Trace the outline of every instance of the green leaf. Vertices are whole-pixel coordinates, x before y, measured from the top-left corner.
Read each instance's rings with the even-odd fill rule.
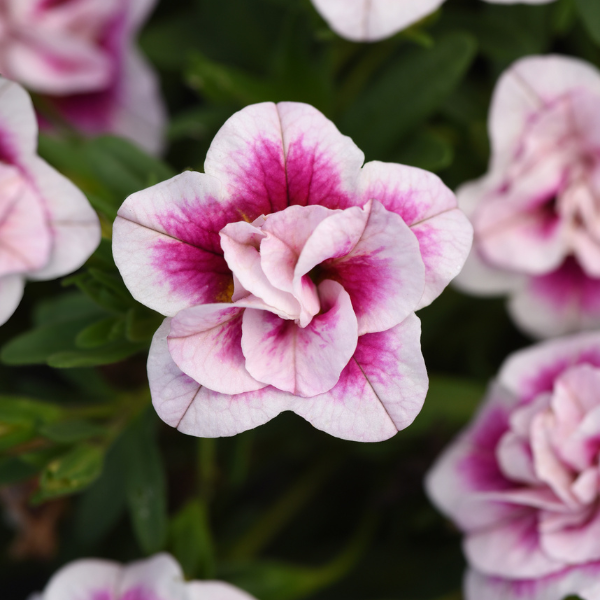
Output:
[[[147,418],[141,418],[135,422],[127,433],[125,441],[127,445],[126,457],[126,489],[128,506],[134,532],[141,548],[148,555],[158,552],[164,547],[167,533],[167,522],[166,481],[162,459],[154,434]]]
[[[600,2],[597,0],[576,0],[578,10],[581,18],[588,32],[594,41],[598,44],[600,44]]]
[[[83,349],[90,349],[99,347],[105,345],[111,341],[111,334],[116,323],[123,320],[119,317],[109,317],[96,322],[79,332],[75,340],[77,347]]]
[[[214,577],[214,553],[212,539],[205,505],[197,500],[191,500],[173,519],[170,526],[170,546],[173,554],[182,567],[186,577],[191,578],[197,577],[207,579]]]
[[[101,448],[92,445],[84,444],[74,448],[67,453],[51,461],[44,470],[40,478],[40,491],[34,495],[33,502],[38,503],[51,498],[76,493],[86,488],[101,474],[104,454]]]
[[[36,424],[50,423],[61,418],[65,411],[61,407],[45,402],[20,397],[4,396],[0,396],[0,423],[29,423]]]
[[[449,166],[452,162],[454,155],[454,151],[452,146],[446,139],[431,131],[423,130],[409,137],[397,153],[393,157],[394,162],[413,166],[435,172],[439,171]]]
[[[126,321],[126,333],[127,339],[133,342],[146,342],[151,340],[154,334],[162,322],[164,317],[158,313],[141,305],[139,305],[129,310],[127,314]]]
[[[204,106],[191,109],[176,115],[171,119],[168,132],[169,139],[173,141],[184,138],[201,139],[212,138],[217,131],[231,114],[231,110],[223,107],[211,107]]]
[[[121,361],[139,352],[146,350],[148,346],[146,343],[140,344],[135,344],[122,339],[105,345],[98,348],[74,350],[54,353],[48,357],[47,364],[54,368],[75,368],[88,367],[109,364]]]
[[[123,438],[119,438],[107,453],[102,474],[81,496],[74,517],[74,526],[77,538],[82,543],[87,546],[95,545],[114,527],[126,508],[126,445]]]
[[[461,80],[475,57],[476,43],[472,36],[462,33],[452,33],[439,38],[431,49],[409,48],[375,79],[346,111],[340,122],[340,129],[353,138],[369,159],[385,159],[397,147],[401,139],[436,111]]]
[[[122,293],[118,293],[111,287],[109,287],[88,272],[84,272],[70,277],[62,281],[64,285],[75,285],[87,296],[100,307],[111,313],[120,315],[126,312],[135,302],[131,297],[125,297]]]
[[[75,339],[79,332],[95,322],[99,316],[103,316],[107,313],[101,313],[96,306],[96,314],[74,318],[38,327],[17,336],[4,345],[0,354],[0,358],[5,364],[14,365],[44,364],[48,361],[49,357],[57,353],[69,351],[75,348]]]
[[[12,424],[8,424],[0,422],[0,453],[14,447],[27,442],[35,437],[35,428],[32,423]]]
[[[70,291],[42,301],[35,306],[33,313],[33,319],[36,326],[46,325],[59,322],[70,321],[76,318],[88,316],[92,316],[96,317],[99,313],[98,306],[80,291]]]
[[[40,427],[39,432],[42,436],[52,441],[63,444],[70,444],[78,442],[94,437],[105,436],[109,430],[90,421],[79,419],[71,420],[52,423]]]

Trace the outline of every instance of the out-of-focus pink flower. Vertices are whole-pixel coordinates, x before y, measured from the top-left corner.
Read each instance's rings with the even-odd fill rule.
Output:
[[[427,390],[427,376],[420,350],[420,322],[413,312],[431,302],[460,270],[471,245],[472,228],[456,206],[456,198],[435,175],[413,168],[374,161],[363,166],[364,154],[314,107],[295,103],[253,105],[232,116],[218,133],[208,153],[204,174],[188,172],[127,198],[114,225],[113,254],[126,284],[139,301],[168,317],[155,336],[147,366],[154,405],[163,420],[185,433],[205,437],[228,436],[264,423],[285,409],[294,411],[320,429],[342,438],[369,441],[386,439],[410,424],[420,410]]]
[[[135,35],[157,0],[1,0],[0,5],[0,73],[22,84],[32,91],[43,95],[51,106],[68,121],[87,134],[111,133],[128,137],[151,152],[158,152],[163,144],[164,111],[155,75],[134,46]]]
[[[31,600],[254,600],[249,594],[227,583],[219,581],[197,581],[185,582],[180,566],[169,554],[159,554],[150,558],[125,565],[106,560],[94,559],[79,560],[66,565],[53,576],[43,593],[34,596]]]
[[[98,218],[81,191],[37,156],[37,122],[29,96],[19,85],[0,77],[0,324],[5,322],[13,313],[20,301],[26,279],[52,279],[69,273],[80,267],[95,249],[100,242],[100,228]]]
[[[600,333],[588,333],[544,343],[517,353],[507,360],[474,421],[439,459],[427,477],[427,488],[432,501],[466,533],[464,547],[471,570],[467,577],[467,600],[559,600],[576,593],[586,600],[598,600],[600,592]]]
[[[488,174],[478,181],[467,184],[458,190],[459,204],[471,218],[475,231],[474,248],[456,284],[469,293],[485,295],[510,294],[509,309],[513,318],[522,329],[537,337],[549,337],[600,326],[600,111],[600,73],[593,66],[578,60],[559,56],[525,58],[513,65],[501,78],[494,95],[489,124],[492,147],[492,158]]]
[[[312,0],[315,7],[333,30],[340,36],[353,41],[377,41],[387,38],[426,17],[441,6],[446,0]],[[530,4],[545,4],[555,0],[486,0],[487,2],[503,4],[525,3]]]

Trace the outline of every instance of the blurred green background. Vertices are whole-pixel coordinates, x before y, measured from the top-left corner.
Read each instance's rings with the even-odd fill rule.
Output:
[[[422,486],[424,473],[442,448],[475,411],[489,381],[507,354],[531,342],[514,330],[501,300],[469,299],[450,288],[431,306],[421,311],[423,349],[432,386],[422,413],[411,427],[385,443],[361,444],[338,440],[316,430],[295,415],[284,414],[264,426],[229,439],[199,440],[181,435],[160,422],[150,406],[145,373],[146,351],[161,317],[134,302],[120,279],[110,253],[110,230],[116,211],[127,195],[189,168],[201,170],[209,143],[226,119],[242,107],[260,101],[296,100],[311,103],[328,116],[372,159],[400,162],[433,170],[452,188],[485,172],[489,154],[485,120],[497,76],[514,60],[528,54],[555,52],[577,56],[600,66],[600,10],[595,0],[562,0],[544,5],[493,5],[477,0],[449,0],[435,15],[383,42],[359,45],[342,40],[329,30],[308,0],[162,0],[141,36],[140,46],[159,72],[170,113],[169,150],[163,161],[151,158],[123,140],[108,137],[86,142],[75,136],[40,139],[40,153],[82,188],[102,218],[105,240],[83,270],[61,282],[31,283],[15,316],[0,331],[0,499],[4,516],[0,528],[1,599],[20,600],[43,588],[50,575],[65,562],[87,555],[129,561],[164,549],[174,554],[190,578],[221,578],[239,585],[261,600],[329,599],[360,600],[459,600],[464,565],[458,532],[427,503]]]

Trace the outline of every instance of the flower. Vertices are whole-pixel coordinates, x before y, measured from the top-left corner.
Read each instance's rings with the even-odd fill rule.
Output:
[[[459,204],[471,218],[475,231],[474,247],[463,272],[455,283],[469,293],[487,295],[510,294],[509,311],[518,325],[533,336],[547,337],[598,327],[600,322],[600,113],[597,108],[600,98],[600,73],[592,66],[579,60],[558,56],[524,58],[517,62],[501,77],[494,95],[489,124],[492,147],[492,157],[489,172],[481,180],[467,184],[458,190]]]
[[[446,0],[312,0],[315,7],[332,29],[340,36],[353,41],[378,41],[389,37],[422,19],[437,10]],[[545,4],[555,0],[520,0],[523,4]],[[513,4],[519,0],[486,0],[487,2],[505,4]]]
[[[154,5],[156,0],[3,0],[0,7],[0,73],[44,97],[46,102],[65,119],[87,134],[114,133],[131,139],[151,152],[158,152],[163,144],[164,112],[155,75],[135,47],[133,41],[141,25]]]
[[[598,600],[600,588],[600,333],[584,333],[570,337],[546,342],[516,353],[507,360],[474,421],[440,457],[427,477],[426,486],[431,500],[465,532],[464,549],[471,569],[467,577],[467,600],[560,600],[573,593],[587,600]]]
[[[29,600],[226,600],[253,600],[252,596],[228,583],[217,581],[197,581],[185,582],[180,566],[170,555],[162,553],[124,566],[111,561],[96,559],[77,560],[65,566],[52,577],[44,592]]]
[[[41,280],[53,279],[72,272],[84,263],[100,242],[100,226],[97,216],[80,190],[36,155],[37,137],[37,125],[34,111],[28,94],[17,84],[0,77],[0,325],[10,317],[20,302],[26,278]]]
[[[411,423],[422,406],[428,381],[420,349],[420,323],[413,311],[430,303],[459,271],[470,248],[472,232],[453,195],[435,175],[413,168],[375,161],[362,166],[365,155],[314,107],[296,103],[265,103],[247,107],[229,119],[214,139],[206,160],[204,174],[188,172],[129,197],[120,208],[114,227],[113,253],[125,283],[137,300],[168,317],[155,335],[147,365],[154,406],[163,420],[185,433],[205,437],[230,436],[266,422],[284,410],[293,410],[321,429],[341,438],[369,441],[386,439]]]

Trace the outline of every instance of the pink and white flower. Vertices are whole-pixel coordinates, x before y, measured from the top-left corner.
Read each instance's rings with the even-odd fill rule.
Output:
[[[315,7],[332,29],[340,36],[353,41],[377,41],[387,38],[417,22],[435,11],[443,4],[446,0],[312,0]],[[546,4],[555,0],[486,0],[487,2],[505,4],[525,3],[530,4]]]
[[[470,568],[466,582],[466,600],[560,600],[574,593],[586,600],[598,600],[600,596],[600,333],[585,333],[544,343],[517,353],[508,359],[473,422],[444,453],[428,475],[426,485],[430,499],[465,532],[464,548]]]
[[[165,117],[157,81],[153,72],[135,47],[134,41],[140,27],[154,6],[156,0],[0,0],[0,73],[39,94],[63,117],[86,134],[111,133],[128,137],[152,153],[162,148]]]
[[[125,565],[101,559],[86,559],[73,562],[65,566],[54,575],[43,592],[34,596],[29,600],[253,600],[252,596],[228,583],[217,581],[196,581],[186,582],[179,564],[169,554],[159,554],[150,558]]]
[[[29,95],[18,85],[0,77],[0,325],[8,319],[19,304],[26,279],[48,280],[70,273],[80,267],[96,248],[100,240],[100,227],[98,218],[81,191],[37,156],[37,122]]]
[[[549,337],[600,326],[600,111],[600,72],[591,65],[575,59],[558,56],[527,57],[517,62],[501,77],[494,95],[489,124],[492,147],[492,157],[488,174],[478,181],[467,184],[458,190],[459,204],[471,218],[475,231],[474,248],[456,284],[469,293],[485,295],[510,294],[509,310],[516,323],[527,332],[537,337]]]
[[[113,252],[124,281],[137,300],[168,317],[155,335],[147,366],[154,405],[163,421],[185,433],[205,437],[229,436],[264,423],[285,410],[292,410],[319,428],[341,438],[369,441],[386,439],[410,424],[420,410],[427,390],[427,376],[420,350],[420,323],[413,311],[429,304],[460,270],[471,245],[472,230],[452,194],[435,175],[414,168],[378,162],[364,163],[364,154],[314,107],[298,103],[265,103],[247,107],[229,119],[214,139],[205,163],[205,174],[188,172],[129,197],[121,207],[114,226]]]

